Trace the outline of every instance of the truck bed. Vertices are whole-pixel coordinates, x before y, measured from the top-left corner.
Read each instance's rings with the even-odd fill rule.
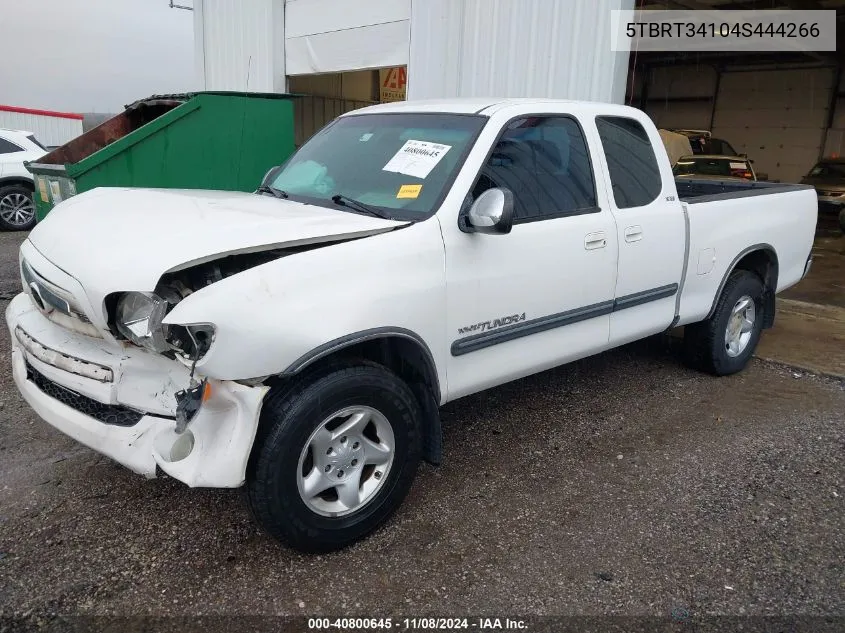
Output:
[[[813,243],[817,213],[817,196],[813,187],[806,185],[730,180],[677,178],[678,197],[685,203],[688,221],[688,257],[679,307],[679,324],[695,323],[707,317],[713,308],[729,273],[740,258],[750,251],[763,250],[775,257],[777,280],[776,290],[780,291],[796,283],[802,278]]]
[[[812,185],[790,184],[756,181],[706,179],[676,178],[675,181],[679,199],[684,202],[704,202],[763,195],[806,189],[812,189]]]

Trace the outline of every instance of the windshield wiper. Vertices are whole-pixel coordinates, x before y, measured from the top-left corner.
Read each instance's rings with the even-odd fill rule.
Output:
[[[263,194],[270,194],[277,198],[286,199],[290,196],[285,191],[278,189],[268,185],[261,185],[256,191],[256,193]]]
[[[377,208],[367,205],[356,200],[340,194],[336,194],[331,198],[334,203],[342,206],[346,206],[350,208],[372,216],[390,220],[394,219],[393,217]]]

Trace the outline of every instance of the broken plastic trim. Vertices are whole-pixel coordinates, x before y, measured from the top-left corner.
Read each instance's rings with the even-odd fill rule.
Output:
[[[104,383],[111,383],[114,377],[112,369],[106,366],[69,355],[46,346],[36,340],[26,333],[21,327],[17,326],[15,330],[15,336],[23,348],[38,360],[46,364],[80,376]]]
[[[196,416],[202,404],[204,395],[207,385],[207,380],[203,381],[185,389],[175,393],[175,397],[177,405],[176,412],[176,422],[175,433],[182,434],[186,429],[191,420]]]

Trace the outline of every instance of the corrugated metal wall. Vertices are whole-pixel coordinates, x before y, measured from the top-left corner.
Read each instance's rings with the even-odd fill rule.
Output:
[[[59,146],[83,133],[83,121],[79,119],[74,119],[5,111],[0,110],[0,128],[31,131],[44,146]]]
[[[634,0],[398,0],[363,0],[353,3],[342,0],[287,0],[226,0],[195,0],[195,35],[199,70],[207,89],[274,91],[285,90],[285,75],[384,67],[408,63],[408,99],[466,96],[529,96],[623,102],[629,54],[611,51],[606,35],[610,29],[611,9],[633,9]]]
[[[293,76],[289,78],[289,88],[291,93],[307,95],[294,101],[295,128],[295,143],[298,147],[323,126],[345,112],[375,104],[375,98],[378,93],[378,73],[374,71],[358,71],[356,72]]]
[[[284,64],[284,0],[196,0],[195,5],[195,36],[197,40],[197,55],[202,59],[198,62],[200,74],[204,75],[205,89],[268,92],[283,92],[285,79]]]
[[[349,99],[315,96],[308,96],[294,100],[295,129],[295,144],[298,148],[311,136],[335,118],[346,112],[371,105],[375,103],[371,101],[361,101]]]
[[[609,0],[602,2],[591,0],[412,0],[408,99],[448,97],[495,96],[529,96],[623,102],[629,54],[612,52],[606,38],[610,28],[611,9],[633,9],[634,0]]]

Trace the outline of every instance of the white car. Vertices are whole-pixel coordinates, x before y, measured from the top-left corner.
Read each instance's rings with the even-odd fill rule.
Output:
[[[311,138],[284,166],[272,170],[256,193],[96,188],[59,204],[21,246],[20,257],[24,290],[7,308],[15,383],[36,413],[63,432],[149,478],[160,470],[190,486],[246,487],[253,513],[270,534],[302,550],[330,550],[349,544],[382,524],[400,504],[412,484],[420,458],[440,462],[440,404],[682,325],[691,362],[718,376],[740,371],[751,357],[762,331],[774,323],[775,294],[802,280],[809,266],[816,219],[816,194],[810,186],[685,180],[676,184],[658,132],[644,112],[623,106],[563,101],[474,99],[384,104],[345,114]]]
[[[31,132],[5,129],[0,128],[0,229],[9,230],[27,230],[34,226],[36,219],[36,211],[33,199],[34,191],[34,178],[24,165],[24,161],[34,161],[46,153],[46,148],[40,144]]]

